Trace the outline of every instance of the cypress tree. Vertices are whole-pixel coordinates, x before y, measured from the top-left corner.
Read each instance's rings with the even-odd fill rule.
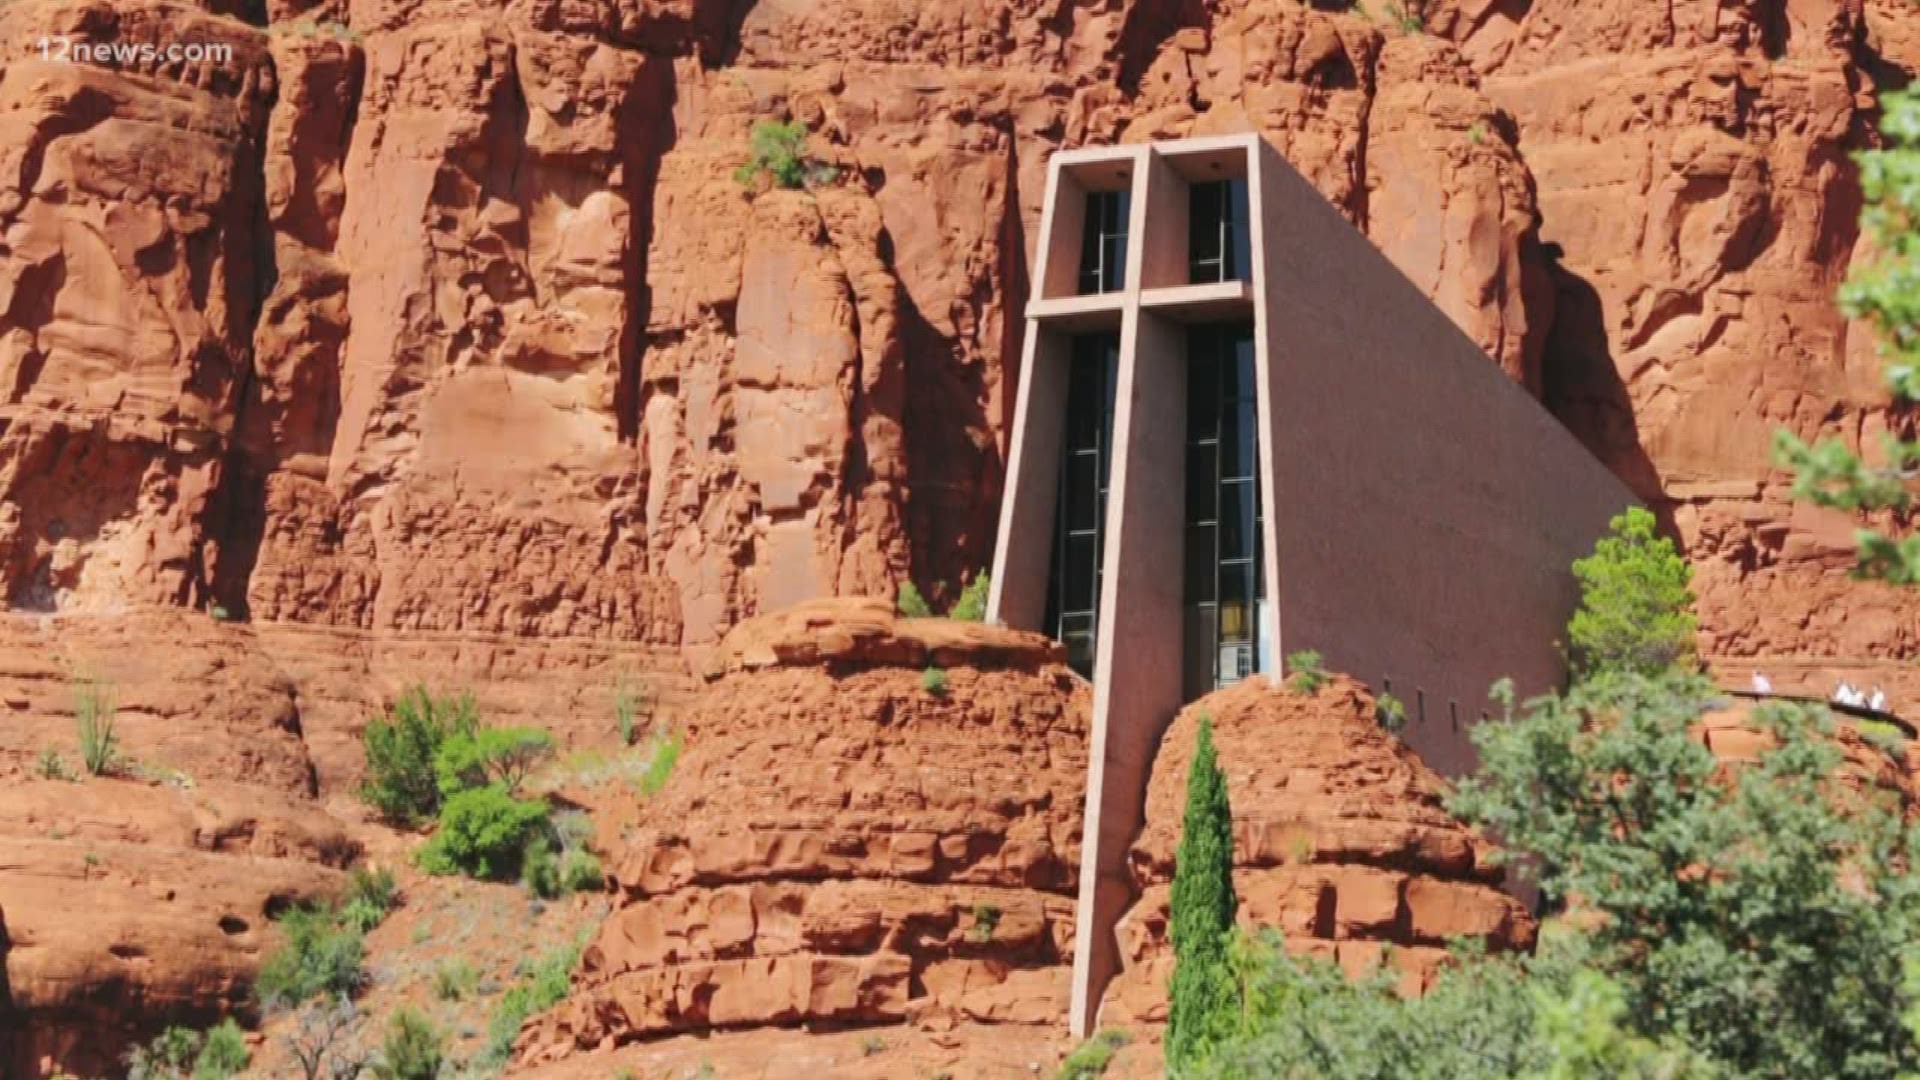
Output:
[[[1234,926],[1237,903],[1232,880],[1233,845],[1230,804],[1225,778],[1218,765],[1210,718],[1202,716],[1189,773],[1183,827],[1172,890],[1170,934],[1176,961],[1170,985],[1171,1003],[1165,1053],[1170,1075],[1202,1062],[1213,1045],[1230,1032],[1236,1009],[1227,953],[1228,937]]]

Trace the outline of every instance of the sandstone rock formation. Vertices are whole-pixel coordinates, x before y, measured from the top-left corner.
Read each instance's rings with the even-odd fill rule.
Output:
[[[1125,969],[1108,988],[1102,1023],[1164,1021],[1172,954],[1168,940],[1169,896],[1195,734],[1201,716],[1210,717],[1234,812],[1235,883],[1242,926],[1278,928],[1290,951],[1326,957],[1356,975],[1392,963],[1409,993],[1423,988],[1446,959],[1449,938],[1476,938],[1494,949],[1531,948],[1537,927],[1524,905],[1501,889],[1503,870],[1489,864],[1490,845],[1449,815],[1440,803],[1444,783],[1406,745],[1379,725],[1373,700],[1359,685],[1341,676],[1312,696],[1296,693],[1257,677],[1203,698],[1183,711],[1164,736],[1150,779],[1145,827],[1129,859],[1139,899],[1118,926]]]
[[[5,915],[5,981],[0,983],[0,1068],[8,1076],[35,1077],[61,1071],[84,1076],[119,1075],[121,1049],[171,1023],[204,1025],[249,1008],[251,986],[263,952],[276,940],[269,920],[289,905],[337,892],[359,847],[338,825],[299,800],[274,796],[263,787],[214,781],[184,787],[91,777],[83,782],[13,780],[0,790],[0,837],[8,854],[0,864],[0,909]]]
[[[576,1052],[679,1031],[804,1022],[887,1024],[905,1020],[1053,1024],[1065,1013],[1085,775],[1089,688],[1065,667],[1060,647],[1036,635],[942,620],[897,620],[884,601],[821,601],[745,623],[730,633],[713,656],[709,685],[679,714],[686,751],[659,797],[629,807],[633,820],[601,815],[621,904],[588,948],[572,997],[522,1035],[522,1060],[536,1064]],[[945,691],[926,685],[928,670],[945,672]]]

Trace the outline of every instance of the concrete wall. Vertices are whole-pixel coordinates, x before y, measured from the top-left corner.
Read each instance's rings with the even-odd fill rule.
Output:
[[[1496,365],[1270,147],[1260,145],[1255,213],[1260,217],[1262,318],[1268,353],[1268,399],[1270,583],[1282,651],[1318,650],[1329,668],[1350,673],[1382,690],[1383,679],[1409,710],[1408,740],[1432,766],[1451,776],[1472,769],[1467,730],[1482,715],[1491,683],[1510,675],[1522,696],[1559,687],[1565,673],[1558,648],[1578,593],[1569,569],[1633,497],[1543,407],[1503,375]]]

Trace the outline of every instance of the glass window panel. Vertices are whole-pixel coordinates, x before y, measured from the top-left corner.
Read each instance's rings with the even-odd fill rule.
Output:
[[[1120,234],[1104,238],[1103,243],[1103,291],[1115,291],[1124,287],[1124,278],[1126,258],[1126,235]]]
[[[1091,535],[1075,535],[1065,539],[1065,572],[1063,584],[1062,605],[1063,612],[1091,611],[1094,607],[1094,587],[1096,551],[1095,537]]]
[[[1250,217],[1247,179],[1228,181],[1229,222],[1226,255],[1229,264],[1223,279],[1250,280],[1251,255],[1250,250]]]
[[[1205,603],[1216,599],[1216,566],[1215,529],[1212,525],[1189,527],[1185,539],[1185,597],[1189,603]]]
[[[1250,482],[1222,484],[1219,526],[1220,532],[1220,558],[1225,559],[1251,559],[1256,554],[1258,538],[1254,518],[1254,485]]]
[[[1083,676],[1090,679],[1093,674],[1095,648],[1094,635],[1090,632],[1077,632],[1063,635],[1062,640],[1066,646],[1069,665]]]
[[[1072,531],[1091,531],[1097,527],[1097,510],[1099,457],[1091,453],[1082,453],[1070,458],[1068,466],[1066,504],[1068,508],[1067,528]]]
[[[1186,523],[1192,525],[1214,520],[1217,514],[1218,494],[1215,447],[1211,445],[1197,445],[1189,448],[1186,481]]]
[[[1223,480],[1251,479],[1256,473],[1256,445],[1255,412],[1253,404],[1249,402],[1224,409],[1221,418],[1222,427],[1220,441],[1220,475]]]
[[[1211,605],[1190,604],[1185,608],[1183,622],[1185,697],[1190,700],[1200,697],[1214,689],[1216,680],[1214,669],[1217,646],[1216,630],[1217,616]]]
[[[1197,331],[1190,339],[1189,348],[1190,357],[1188,383],[1188,438],[1190,442],[1215,438],[1217,433],[1218,391],[1218,360],[1212,350],[1205,348],[1205,336]]]

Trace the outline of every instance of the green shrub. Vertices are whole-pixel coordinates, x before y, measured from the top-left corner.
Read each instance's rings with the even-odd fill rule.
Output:
[[[899,615],[908,618],[930,618],[934,616],[931,607],[915,584],[910,580],[902,582],[899,586],[896,607]]]
[[[241,1073],[247,1068],[251,1057],[243,1030],[231,1017],[207,1031],[202,1047],[194,1062],[191,1080],[226,1080]]]
[[[1321,655],[1317,651],[1303,650],[1288,655],[1285,659],[1288,688],[1298,694],[1309,696],[1316,694],[1330,680],[1324,668]]]
[[[1583,598],[1568,627],[1571,663],[1577,678],[1586,679],[1605,673],[1656,676],[1673,669],[1693,667],[1697,622],[1692,613],[1691,570],[1670,540],[1657,535],[1654,515],[1636,506],[1613,519],[1609,535],[1597,541],[1594,554],[1572,564]]]
[[[255,986],[255,997],[268,1009],[295,1007],[318,995],[352,995],[364,985],[364,931],[343,921],[334,910],[304,904],[289,910],[278,920],[283,942],[264,957]]]
[[[126,1056],[129,1080],[183,1080],[188,1076],[203,1043],[203,1037],[200,1032],[185,1027],[170,1026],[146,1045],[133,1047]]]
[[[975,576],[962,590],[960,596],[949,612],[948,618],[961,621],[980,622],[985,621],[991,585],[990,575],[983,571]]]
[[[936,697],[945,697],[949,689],[948,677],[945,670],[936,666],[929,666],[924,670],[921,681],[921,688],[926,692]]]
[[[994,905],[986,903],[975,904],[972,910],[972,925],[969,930],[968,935],[971,940],[982,943],[992,940],[1002,915],[1001,909]]]
[[[463,873],[482,879],[505,880],[518,875],[528,843],[548,829],[549,808],[543,800],[524,800],[514,797],[502,783],[462,791],[447,799],[432,838],[417,852],[416,861],[423,870],[436,876]]]
[[[645,797],[657,796],[672,776],[682,751],[682,740],[677,732],[666,732],[657,737],[646,769],[639,781],[639,789]]]
[[[600,860],[589,851],[575,848],[556,851],[551,841],[543,836],[530,842],[524,855],[522,867],[522,882],[534,895],[543,899],[554,899],[578,892],[597,891],[604,885],[604,871]]]
[[[407,825],[418,825],[432,818],[439,809],[443,798],[435,771],[435,757],[442,744],[456,734],[470,734],[478,728],[477,707],[471,695],[436,697],[422,687],[413,687],[403,694],[386,717],[369,723],[363,735],[368,775],[362,787],[362,798],[389,819]]]
[[[1116,1054],[1130,1042],[1130,1036],[1122,1030],[1104,1030],[1087,1039],[1063,1061],[1055,1080],[1097,1080],[1104,1075]]]
[[[1200,1063],[1231,1028],[1236,997],[1227,957],[1228,942],[1235,926],[1237,900],[1231,875],[1234,853],[1229,795],[1224,774],[1218,765],[1210,718],[1201,717],[1189,771],[1182,834],[1177,850],[1171,897],[1170,937],[1176,962],[1169,989],[1170,1007],[1166,1039],[1166,1059],[1171,1073]]]
[[[372,1071],[377,1080],[435,1080],[440,1074],[445,1058],[445,1036],[425,1016],[410,1008],[402,1007],[391,1015],[379,1054],[372,1065]]]
[[[36,760],[36,773],[44,779],[68,781],[75,778],[60,754],[49,746],[41,750]]]
[[[384,867],[372,868],[362,865],[354,868],[351,872],[343,899],[346,904],[359,903],[384,915],[398,905],[399,893],[396,878],[390,869]]]
[[[1398,735],[1405,730],[1408,721],[1408,717],[1404,704],[1391,693],[1384,692],[1376,698],[1376,713],[1377,721],[1383,729]]]
[[[806,151],[808,132],[806,126],[798,121],[783,123],[771,120],[755,122],[750,135],[751,153],[749,161],[735,172],[736,181],[749,188],[757,186],[762,176],[768,177],[777,188],[797,190],[805,186],[809,176],[809,163]]]
[[[616,681],[613,697],[613,705],[617,731],[623,745],[632,746],[638,739],[643,726],[641,721],[644,716],[650,715],[654,704],[652,695],[644,686],[636,685],[623,675]]]
[[[556,1005],[566,997],[571,984],[571,972],[578,965],[584,942],[577,942],[549,953],[536,962],[526,976],[503,994],[489,1022],[487,1043],[482,1060],[495,1064],[504,1063],[510,1058],[514,1042],[527,1019]]]
[[[468,789],[497,784],[514,794],[531,770],[553,756],[553,739],[547,732],[525,727],[479,728],[454,732],[441,743],[433,756],[436,779],[443,800]]]
[[[120,757],[116,727],[117,708],[111,686],[90,679],[74,686],[76,723],[83,765],[90,775],[106,775],[118,766]]]
[[[479,974],[464,956],[444,961],[436,967],[433,976],[433,988],[436,998],[445,1001],[458,1001],[472,995],[479,986]]]

